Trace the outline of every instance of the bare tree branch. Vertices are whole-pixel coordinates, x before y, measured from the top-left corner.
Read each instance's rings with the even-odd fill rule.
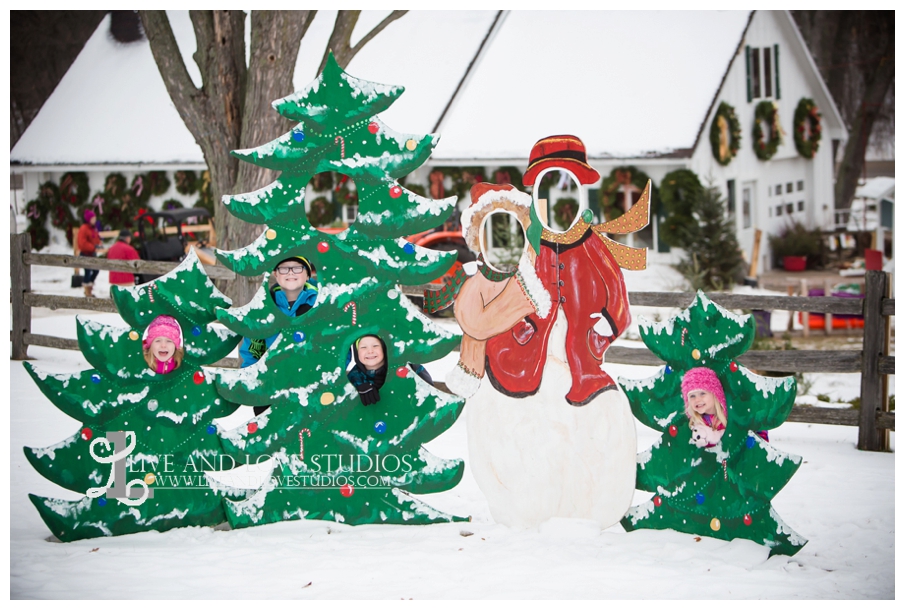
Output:
[[[345,68],[359,51],[371,40],[391,23],[405,15],[409,11],[403,10],[394,11],[384,19],[361,39],[353,48],[350,44],[351,37],[359,18],[361,11],[340,10],[338,14],[326,49],[317,73],[321,73],[326,65],[327,58],[331,50],[340,68]]]
[[[165,11],[144,11],[140,11],[144,31],[149,41],[151,50],[169,95],[181,117],[199,145],[204,131],[196,130],[191,126],[200,124],[202,112],[200,108],[202,93],[193,83],[181,55]]]
[[[399,19],[407,13],[407,10],[395,10],[369,32],[352,48],[351,52],[350,61],[361,49],[361,48],[378,34],[384,30],[389,24]]]

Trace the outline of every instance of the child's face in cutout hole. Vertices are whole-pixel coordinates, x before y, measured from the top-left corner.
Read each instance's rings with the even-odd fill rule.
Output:
[[[703,414],[716,415],[716,400],[713,394],[705,390],[699,389],[688,392],[688,403],[693,410],[697,413],[703,415]]]
[[[152,341],[149,349],[151,354],[160,362],[165,362],[171,358],[172,358],[176,350],[176,344],[170,339],[162,336],[156,338]]]
[[[359,341],[357,351],[359,360],[366,369],[371,370],[375,370],[381,367],[385,361],[385,356],[380,341],[374,337],[369,336],[363,338]]]
[[[278,285],[289,295],[296,295],[304,288],[305,283],[309,281],[309,275],[307,270],[299,261],[286,261],[278,265],[274,273]],[[284,274],[279,271],[282,269],[291,271]]]

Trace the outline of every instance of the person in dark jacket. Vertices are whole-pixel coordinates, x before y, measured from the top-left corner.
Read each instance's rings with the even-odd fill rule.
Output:
[[[386,345],[381,337],[369,333],[357,339],[351,347],[347,362],[347,377],[359,394],[362,404],[366,406],[376,404],[380,399],[379,390],[385,383],[388,367]],[[409,363],[408,366],[420,377],[429,384],[433,384],[432,378],[422,364]]]

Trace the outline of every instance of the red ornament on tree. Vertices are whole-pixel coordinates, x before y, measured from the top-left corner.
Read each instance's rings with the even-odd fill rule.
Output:
[[[662,500],[660,496],[654,496],[653,500],[653,504],[657,507],[661,506],[662,502]]]
[[[354,488],[348,484],[343,484],[340,489],[340,493],[345,497],[351,497],[354,493]]]
[[[746,526],[750,526],[752,523],[752,518],[749,514],[745,514],[743,518],[743,522]]]
[[[249,433],[255,433],[258,429],[258,424],[254,422],[252,422],[248,424],[247,429]]]
[[[391,197],[395,199],[396,198],[400,197],[402,193],[402,189],[399,185],[394,185],[394,186],[390,188],[389,193]]]
[[[677,428],[675,425],[671,425],[668,430],[668,434],[669,433],[671,437],[676,437],[677,433]]]
[[[326,253],[329,249],[329,244],[325,242],[322,242],[318,243],[317,248],[320,253]]]
[[[193,380],[195,384],[200,384],[204,382],[205,378],[203,372],[199,371],[196,371],[193,376]]]
[[[93,433],[91,429],[87,427],[86,427],[81,430],[81,435],[82,439],[88,441],[92,439]]]
[[[403,378],[407,377],[408,373],[408,369],[405,365],[396,369],[396,373],[397,377]]]
[[[370,122],[368,126],[368,131],[372,134],[376,134],[379,130],[379,125],[375,122]]]
[[[729,367],[731,372],[737,372],[738,370],[738,364],[734,361],[730,363]]]

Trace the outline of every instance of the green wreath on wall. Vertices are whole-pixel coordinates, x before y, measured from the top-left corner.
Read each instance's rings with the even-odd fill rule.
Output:
[[[618,190],[621,186],[630,184],[643,191],[649,179],[648,175],[633,166],[621,166],[613,169],[609,175],[602,181],[599,195],[602,212],[606,221],[614,220],[626,212],[622,208]],[[656,190],[652,185],[651,200],[651,211],[656,209]]]
[[[328,226],[334,221],[335,217],[333,204],[325,197],[321,196],[314,199],[310,204],[307,214],[307,218],[311,226],[316,227],[321,227]]]
[[[755,109],[754,123],[752,135],[754,151],[758,158],[762,160],[769,160],[775,155],[782,140],[782,132],[777,105],[772,101],[766,100],[759,103]],[[765,137],[763,127],[764,123],[768,126],[769,136]]]
[[[734,107],[724,102],[721,102],[712,122],[710,132],[710,140],[713,157],[723,166],[728,165],[736,155],[740,147],[741,141],[741,127],[735,111]]]
[[[684,237],[691,225],[696,224],[692,211],[693,204],[703,191],[703,187],[698,177],[691,169],[678,169],[666,174],[661,181],[659,192],[665,218],[659,223],[659,231],[660,239],[668,245],[675,247],[686,247]]]
[[[198,178],[194,171],[190,170],[180,170],[175,172],[174,176],[175,180],[175,184],[177,192],[183,195],[191,195],[198,191]]]
[[[89,193],[89,186],[87,174],[84,172],[66,172],[61,178],[59,190],[61,200],[65,203],[75,208],[84,204],[87,200]]]
[[[553,207],[553,214],[555,222],[564,230],[569,228],[576,217],[578,211],[579,203],[575,198],[569,197],[565,197],[558,200]]]
[[[795,109],[793,124],[795,145],[798,152],[802,157],[812,159],[817,152],[822,134],[822,116],[813,100],[809,98],[802,98]]]

